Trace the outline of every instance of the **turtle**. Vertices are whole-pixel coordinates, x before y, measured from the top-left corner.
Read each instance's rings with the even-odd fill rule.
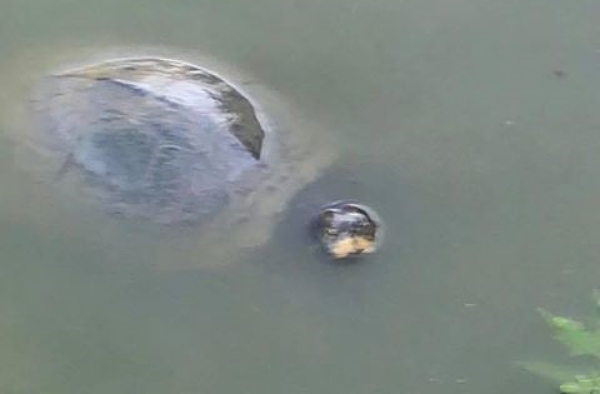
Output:
[[[372,253],[378,249],[383,239],[383,226],[380,218],[373,208],[351,200],[342,200],[324,205],[313,221],[314,233],[325,252],[334,259],[340,260]]]
[[[71,194],[90,201],[116,215],[169,226],[186,224],[204,228],[206,246],[225,235],[236,248],[261,245],[269,239],[278,213],[282,212],[294,194],[311,182],[334,160],[336,153],[326,133],[319,133],[315,127],[301,127],[276,121],[278,98],[259,103],[238,84],[207,67],[176,58],[151,55],[102,59],[53,72],[41,77],[32,87],[29,144],[49,159],[47,167],[53,168],[52,180]],[[268,116],[262,105],[270,111]]]

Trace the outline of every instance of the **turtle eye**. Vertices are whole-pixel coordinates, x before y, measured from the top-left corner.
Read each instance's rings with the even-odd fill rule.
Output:
[[[327,223],[331,223],[333,219],[334,215],[334,213],[329,210],[327,210],[320,213],[320,218],[323,222]]]
[[[368,233],[372,232],[372,225],[369,223],[362,223],[358,229],[358,232],[361,234],[370,234]]]
[[[339,234],[339,233],[336,229],[332,228],[326,228],[325,232],[326,232],[327,235],[332,236],[338,236]]]

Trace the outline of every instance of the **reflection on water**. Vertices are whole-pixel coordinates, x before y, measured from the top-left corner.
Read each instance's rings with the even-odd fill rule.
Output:
[[[0,208],[0,391],[8,393],[117,393],[280,392],[303,393],[489,392],[510,391],[548,392],[552,386],[513,367],[514,360],[558,354],[534,310],[538,305],[574,312],[582,309],[598,274],[596,237],[600,224],[596,206],[600,192],[599,126],[600,82],[596,16],[600,10],[598,2],[456,0],[398,1],[310,1],[274,0],[234,1],[133,1],[5,0],[0,6],[1,61]],[[104,48],[113,46],[170,48],[217,59],[255,77],[249,84],[263,85],[296,104],[294,108],[334,140],[341,157],[295,197],[280,219],[275,236],[267,245],[238,252],[235,264],[209,268],[197,263],[207,251],[194,247],[200,229],[162,229],[116,219],[60,198],[18,163],[14,121],[42,60],[56,48]],[[339,266],[325,262],[303,230],[306,218],[323,200],[356,197],[380,211],[389,229],[382,251],[358,264]]]

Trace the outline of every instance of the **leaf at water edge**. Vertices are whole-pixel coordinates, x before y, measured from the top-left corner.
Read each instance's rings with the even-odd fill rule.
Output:
[[[597,330],[592,332],[584,327],[584,325],[578,321],[553,314],[545,310],[540,308],[539,312],[545,319],[550,326],[554,329],[555,333],[554,338],[569,349],[571,355],[575,356],[580,355],[590,355],[600,360],[600,331]]]

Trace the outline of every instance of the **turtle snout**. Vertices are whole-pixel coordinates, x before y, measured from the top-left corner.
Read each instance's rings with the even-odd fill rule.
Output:
[[[375,251],[375,244],[373,239],[365,237],[348,234],[348,235],[337,239],[327,244],[326,248],[331,256],[337,259],[342,259],[354,255],[358,255],[367,253],[371,253]]]

